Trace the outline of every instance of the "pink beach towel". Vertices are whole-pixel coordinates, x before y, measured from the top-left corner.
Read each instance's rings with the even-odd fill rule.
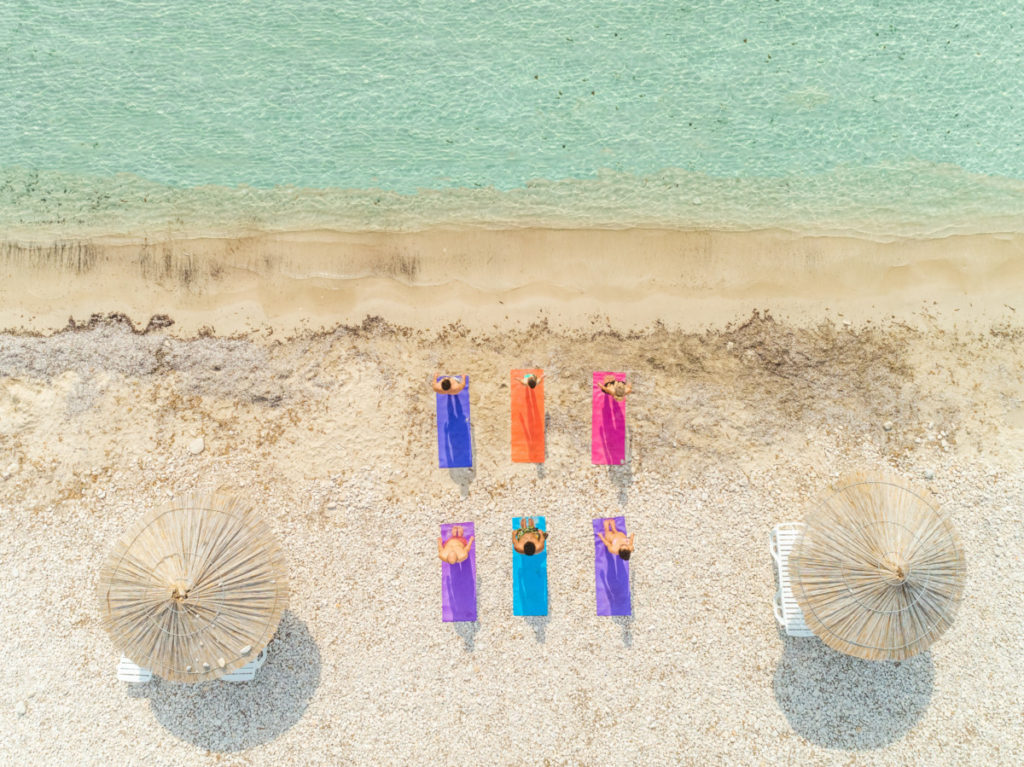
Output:
[[[616,380],[624,381],[626,377],[625,373],[601,372],[593,372],[592,399],[592,463],[596,465],[619,465],[625,462],[625,399],[618,400],[602,391],[600,387],[606,376],[613,375]]]

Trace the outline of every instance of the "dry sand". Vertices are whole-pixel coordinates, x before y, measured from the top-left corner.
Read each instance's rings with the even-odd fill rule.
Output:
[[[0,578],[5,596],[0,632],[0,757],[19,764],[697,764],[1018,764],[1024,751],[1024,566],[1024,347],[1019,313],[1024,277],[1020,235],[887,243],[768,234],[522,231],[362,235],[276,235],[244,241],[67,244],[56,248],[8,244],[1,252],[0,327],[24,331],[0,334]],[[253,496],[284,543],[295,585],[291,607],[255,683],[126,687],[113,678],[118,653],[99,626],[95,575],[112,542],[136,516],[178,492],[219,489]],[[772,524],[793,519],[843,471],[886,467],[929,484],[961,530],[970,568],[959,620],[931,651],[899,665],[861,662],[779,632],[770,609],[776,585],[766,542]],[[635,535],[632,620],[595,616],[590,517],[624,512]],[[510,518],[529,508],[548,516],[551,615],[539,620],[511,616]],[[477,522],[480,622],[454,625],[440,622],[440,569],[433,544],[440,521]],[[425,380],[435,368],[471,373],[475,468],[437,470],[433,399]],[[589,464],[589,372],[625,368],[635,383],[627,409],[629,463],[612,469]],[[541,467],[509,463],[507,370],[534,365],[547,369],[547,462]],[[196,456],[187,447],[199,436],[206,448]]]

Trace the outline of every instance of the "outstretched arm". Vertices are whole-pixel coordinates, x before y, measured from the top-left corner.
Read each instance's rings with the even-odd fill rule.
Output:
[[[632,551],[634,547],[634,539],[635,533],[631,534],[630,534],[628,538],[629,546],[630,551]]]
[[[465,547],[465,551],[468,555],[472,547],[475,536],[471,536],[466,543]]]
[[[442,538],[439,537],[437,540],[438,550],[438,556],[443,559],[443,545]]]

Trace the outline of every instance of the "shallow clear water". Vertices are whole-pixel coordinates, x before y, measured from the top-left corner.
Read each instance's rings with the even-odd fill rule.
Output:
[[[439,224],[786,227],[903,233],[1019,228],[1024,221],[1024,5],[1017,0],[989,0],[976,9],[949,0],[909,3],[820,1],[655,3],[537,0],[519,3],[382,0],[372,2],[123,2],[79,0],[73,3],[13,1],[0,6],[0,225],[9,231],[36,226],[113,231],[172,224],[208,228],[258,227],[411,228]]]

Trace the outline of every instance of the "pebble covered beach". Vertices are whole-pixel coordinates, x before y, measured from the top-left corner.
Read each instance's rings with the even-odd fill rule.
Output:
[[[1022,440],[1024,425],[1021,331],[1009,322],[956,332],[905,323],[796,325],[757,313],[718,329],[692,332],[655,326],[622,333],[597,316],[587,329],[557,329],[540,322],[521,329],[415,329],[374,319],[321,332],[179,338],[156,322],[146,333],[123,318],[100,318],[50,335],[0,334],[0,492],[4,662],[0,680],[0,756],[19,764],[598,764],[1018,764],[1024,749],[1022,725]],[[255,682],[126,686],[113,676],[119,653],[99,626],[97,571],[116,537],[143,512],[191,489],[246,494],[261,508],[287,552],[292,588],[290,605]],[[843,472],[882,467],[927,484],[953,518],[965,545],[969,579],[956,623],[929,651],[900,664],[866,662],[838,654],[816,639],[786,638],[770,606],[777,585],[767,542],[772,524],[795,519]],[[591,518],[623,513],[636,537],[630,619],[595,616]],[[544,619],[512,616],[510,519],[529,509],[548,517],[550,611]],[[435,539],[440,522],[476,522],[479,621],[444,625]],[[473,469],[438,470],[430,373],[439,367],[472,372]],[[508,369],[526,364],[546,369],[547,459],[543,465],[512,464],[508,458]],[[601,367],[629,372],[627,465],[589,465],[589,375]]]

